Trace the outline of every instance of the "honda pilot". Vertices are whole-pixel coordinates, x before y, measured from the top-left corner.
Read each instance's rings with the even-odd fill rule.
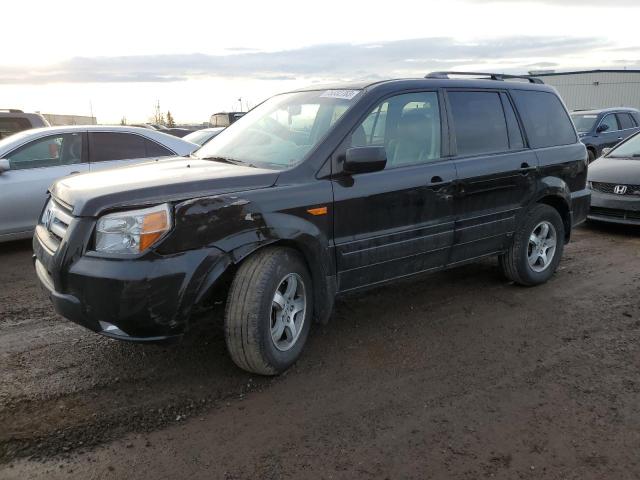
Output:
[[[544,283],[555,273],[574,226],[585,219],[590,201],[587,179],[587,153],[577,134],[566,109],[554,89],[534,78],[474,73],[462,79],[440,72],[421,79],[404,79],[309,88],[274,96],[250,111],[191,156],[68,177],[54,183],[33,239],[35,270],[60,315],[107,337],[138,342],[152,342],[179,337],[189,330],[195,313],[218,297],[225,297],[224,333],[230,357],[241,369],[269,376],[284,371],[300,357],[313,322],[325,323],[330,318],[336,296],[419,274],[435,272],[495,255],[506,278],[525,287]]]

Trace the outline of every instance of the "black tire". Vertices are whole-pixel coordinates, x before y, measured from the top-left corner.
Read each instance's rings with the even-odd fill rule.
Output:
[[[595,153],[592,149],[589,149],[587,150],[588,154],[588,161],[589,163],[593,162],[596,158],[596,154]]]
[[[511,244],[507,252],[499,257],[499,264],[506,278],[520,285],[529,286],[537,285],[547,282],[555,272],[561,260],[564,246],[565,236],[564,224],[560,215],[556,209],[544,204],[537,204],[528,211],[514,234]],[[556,247],[552,259],[544,270],[538,272],[531,267],[528,260],[529,250],[529,239],[534,230],[540,223],[545,221],[551,223],[555,229],[556,235]]]
[[[312,321],[313,313],[313,289],[311,277],[303,259],[295,250],[289,248],[269,247],[255,253],[244,262],[237,271],[229,291],[225,315],[225,337],[227,348],[232,359],[237,366],[249,372],[264,375],[275,375],[286,370],[298,359],[306,342]],[[294,274],[302,281],[306,300],[306,306],[300,332],[290,349],[283,351],[277,348],[271,336],[272,304],[277,289],[288,274]]]

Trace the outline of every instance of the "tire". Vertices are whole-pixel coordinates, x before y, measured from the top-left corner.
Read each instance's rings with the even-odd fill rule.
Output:
[[[242,264],[236,274],[230,288],[226,306],[224,328],[227,348],[232,359],[237,366],[249,372],[264,375],[276,375],[288,369],[299,357],[306,342],[312,322],[313,306],[313,289],[311,277],[303,259],[295,250],[289,248],[269,247],[255,253]],[[295,284],[296,289],[292,294],[289,290]],[[276,297],[276,289],[280,293],[280,297]],[[274,335],[280,339],[276,342]]]
[[[556,270],[562,256],[564,245],[565,233],[563,221],[557,210],[550,206],[543,204],[537,204],[528,211],[513,236],[513,240],[506,253],[499,257],[499,264],[506,278],[520,285],[529,286],[537,285],[547,282]],[[553,233],[555,237],[555,249],[551,252],[550,241],[539,241],[544,233],[544,224],[546,224],[549,234]],[[531,265],[530,258],[535,260],[535,264]],[[533,243],[534,235],[539,243]],[[544,251],[544,256],[540,253]]]
[[[593,150],[589,149],[587,150],[588,154],[588,161],[589,163],[593,162],[596,158],[596,155]]]

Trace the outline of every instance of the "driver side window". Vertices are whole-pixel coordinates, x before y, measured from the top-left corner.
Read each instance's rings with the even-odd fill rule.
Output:
[[[69,133],[45,137],[31,142],[4,156],[9,160],[12,170],[16,170],[47,167],[51,167],[75,164],[82,162],[83,143],[83,133]]]
[[[387,154],[387,162],[386,169],[431,162],[441,157],[441,140],[440,112],[437,92],[420,92],[398,95],[385,100],[375,107],[360,125],[352,132],[348,146],[354,147],[365,146],[384,146]]]

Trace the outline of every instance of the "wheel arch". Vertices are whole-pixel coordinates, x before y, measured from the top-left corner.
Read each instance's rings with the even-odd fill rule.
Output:
[[[555,194],[548,194],[538,199],[536,203],[547,205],[557,210],[561,217],[564,226],[565,234],[565,244],[570,240],[571,232],[571,211],[567,200],[562,196]]]

